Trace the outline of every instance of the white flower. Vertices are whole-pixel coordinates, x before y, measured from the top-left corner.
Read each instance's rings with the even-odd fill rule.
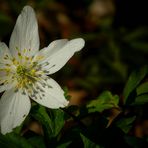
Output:
[[[64,98],[64,92],[58,84],[54,80],[47,76],[54,73],[63,67],[66,63],[73,55],[77,51],[81,50],[84,45],[84,40],[80,38],[71,40],[64,39],[53,41],[49,46],[44,48],[39,51],[39,42],[38,27],[34,11],[30,6],[25,6],[18,18],[12,34],[10,39],[9,50],[5,43],[0,42],[0,92],[5,91],[0,100],[0,127],[1,133],[5,134],[11,132],[13,128],[14,128],[21,124],[30,111],[31,105],[30,99],[32,99],[40,104],[49,108],[57,108],[64,107],[68,105],[68,101]]]

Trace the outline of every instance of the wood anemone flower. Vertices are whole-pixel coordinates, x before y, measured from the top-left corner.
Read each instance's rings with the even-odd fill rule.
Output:
[[[54,109],[67,106],[69,102],[64,98],[64,92],[58,84],[51,77],[47,76],[56,72],[62,68],[66,63],[74,54],[76,52],[82,49],[84,45],[84,40],[80,38],[74,39],[69,41],[65,39],[56,40],[50,43],[49,46],[39,50],[39,42],[38,27],[36,17],[33,9],[29,6],[25,6],[22,11],[18,18],[10,39],[9,50],[5,43],[0,42],[0,92],[5,91],[2,96],[0,100],[0,129],[2,134],[10,133],[13,129],[21,124],[30,111],[31,105],[30,99],[32,99],[38,103],[46,107]]]

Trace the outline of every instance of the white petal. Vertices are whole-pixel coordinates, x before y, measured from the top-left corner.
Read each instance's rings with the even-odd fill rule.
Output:
[[[0,84],[0,93],[6,90],[7,89],[7,85],[3,85],[1,86]]]
[[[6,90],[10,89],[15,85],[11,84],[3,84],[5,85],[0,85],[0,93]]]
[[[0,60],[1,58],[0,63],[4,61],[2,60],[6,54],[7,55],[10,57],[11,57],[11,56],[10,52],[7,46],[4,42],[0,42]]]
[[[37,97],[31,97],[33,100],[46,107],[51,108],[56,108],[54,109],[67,106],[69,102],[65,99],[64,94],[64,92],[59,85],[59,84],[52,79],[51,78],[43,82],[44,83],[46,83],[46,87],[43,87],[41,84],[41,83],[37,83],[37,86],[41,88],[44,92],[39,92],[37,89],[38,93],[34,94]]]
[[[66,39],[58,39],[60,40],[56,40],[50,43],[49,46],[44,48],[38,52],[35,56],[33,60],[36,61],[38,60],[43,63],[45,61],[46,61],[47,58],[50,58],[48,57],[55,53],[65,45],[67,45],[65,44],[69,41]],[[39,60],[39,57],[45,57],[42,59],[42,58]]]
[[[31,104],[28,96],[24,95],[23,95],[19,92],[15,93],[13,88],[10,90],[5,92],[2,97],[0,101],[0,125],[1,133],[4,134],[11,132],[13,128],[17,127],[18,126],[23,122],[25,118],[28,114],[30,110],[31,106]]]
[[[68,42],[65,41],[66,44],[62,44],[62,46],[60,46],[60,44],[55,47],[58,47],[54,49],[54,46],[52,50],[49,48],[45,49],[50,51],[45,53],[46,55],[46,59],[43,61],[39,61],[39,64],[41,64],[43,69],[44,70],[49,71],[48,74],[50,74],[54,73],[63,67],[66,63],[74,54],[76,52],[80,50],[84,47],[84,43],[85,43],[83,39],[81,38],[77,38],[79,39],[75,39],[71,40]],[[47,62],[50,64],[46,65],[46,63],[44,66],[44,62],[45,63]],[[54,51],[55,49],[55,52],[52,51]],[[50,53],[51,50],[52,52]]]
[[[16,55],[17,57],[17,52],[16,48],[17,48],[21,51],[25,49],[30,49],[30,56],[34,55],[38,50],[39,48],[39,39],[38,30],[38,26],[35,14],[33,9],[29,6],[25,6],[23,9],[16,22],[16,24],[13,31],[11,36],[9,45],[10,49],[15,57]]]
[[[17,81],[15,80],[12,81],[12,76],[8,76],[4,77],[1,77],[0,82],[0,93],[6,90],[7,90],[11,89],[17,85]],[[8,81],[7,82],[7,83],[4,82]]]
[[[6,44],[4,42],[0,42],[0,58],[4,56],[4,54],[8,52],[8,48]]]

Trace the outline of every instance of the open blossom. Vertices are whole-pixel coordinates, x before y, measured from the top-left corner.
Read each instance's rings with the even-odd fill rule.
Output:
[[[49,108],[57,108],[64,107],[68,105],[68,101],[64,98],[64,92],[58,84],[51,78],[47,75],[53,74],[63,67],[66,63],[73,55],[77,51],[81,50],[84,45],[84,40],[80,38],[68,41],[67,39],[56,40],[49,44],[49,46],[39,50],[39,42],[38,27],[34,11],[30,6],[25,6],[18,18],[10,39],[9,50],[5,43],[0,42],[0,92],[5,91],[2,96],[0,100],[0,129],[2,134],[8,133],[12,131],[12,129],[16,127],[22,123],[29,112],[31,107],[31,103],[30,99],[32,99],[38,103]]]

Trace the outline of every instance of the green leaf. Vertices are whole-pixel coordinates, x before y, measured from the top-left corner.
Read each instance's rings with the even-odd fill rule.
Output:
[[[64,95],[67,100],[70,100],[71,96],[68,94],[69,92],[67,87],[64,87],[63,89],[64,91]]]
[[[143,104],[148,103],[148,94],[144,94],[144,95],[137,96],[135,99],[135,102],[132,104],[137,104],[135,105],[139,104]]]
[[[45,146],[43,137],[39,136],[35,136],[30,138],[29,137],[28,142],[35,148],[46,148],[46,146]]]
[[[140,85],[137,89],[137,95],[144,94],[144,93],[148,93],[148,82],[144,82],[144,83]]]
[[[117,122],[116,124],[123,132],[127,134],[132,127],[132,123],[135,121],[136,117],[137,116],[132,116],[134,117],[127,118],[123,118],[118,121]]]
[[[26,139],[22,137],[13,133],[8,133],[10,134],[2,135],[0,133],[0,147],[5,148],[33,148],[30,143],[26,140],[24,140]]]
[[[54,138],[56,136],[57,136],[63,127],[65,123],[65,120],[64,115],[65,115],[63,111],[60,109],[55,109],[53,110],[49,110],[49,115],[52,122],[51,121],[51,126],[53,133]]]
[[[46,137],[47,135],[49,139],[50,138],[53,136],[53,129],[51,127],[52,122],[47,113],[45,107],[41,106],[37,104],[38,105],[34,105],[31,110],[31,114],[30,112],[31,116],[32,116],[38,121],[42,124]]]
[[[70,142],[67,142],[59,145],[55,148],[66,148],[71,144],[71,140]]]
[[[50,138],[52,138],[57,136],[64,125],[65,121],[64,120],[64,112],[62,110],[58,109],[52,109],[54,110],[50,109],[49,111],[49,115],[47,112],[45,108],[45,107],[39,105],[35,105],[32,109],[31,111],[31,115],[43,125],[44,131],[48,136]]]
[[[107,91],[103,92],[96,100],[93,100],[87,105],[89,112],[101,112],[107,109],[114,108],[114,107],[118,108],[119,98],[117,95],[114,95],[114,96],[110,93],[112,92]]]
[[[133,72],[130,76],[124,89],[123,93],[124,99],[124,103],[127,103],[127,101],[130,95],[139,84],[144,78],[148,72],[148,67],[146,66],[142,68],[138,71]]]
[[[102,148],[102,146],[97,145],[86,137],[82,134],[79,135],[81,136],[84,146],[84,148]]]

